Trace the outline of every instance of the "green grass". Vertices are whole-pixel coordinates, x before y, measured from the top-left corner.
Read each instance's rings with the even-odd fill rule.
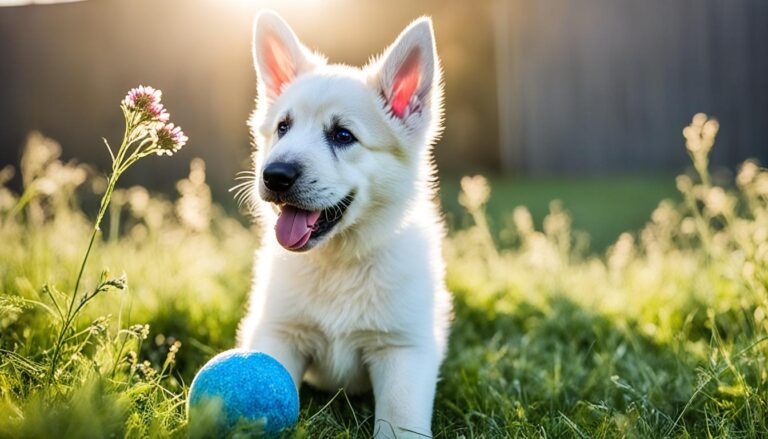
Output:
[[[523,178],[495,177],[491,178],[494,195],[488,202],[487,209],[490,225],[496,236],[505,228],[514,206],[526,206],[530,211],[536,223],[540,224],[548,213],[551,200],[560,200],[573,219],[573,227],[588,234],[590,239],[589,246],[592,251],[601,253],[625,231],[640,229],[649,219],[652,212],[662,199],[680,200],[680,196],[675,187],[673,175],[613,175],[609,176],[558,178]],[[462,206],[458,203],[457,196],[460,189],[458,176],[443,176],[441,184],[441,200],[446,213],[446,218],[452,229],[460,229],[471,225]]]
[[[492,181],[490,199],[483,179],[465,180],[458,204],[459,186],[447,181],[442,194],[454,227],[445,242],[448,285],[456,301],[449,353],[441,371],[432,429],[439,438],[559,437],[766,437],[768,430],[768,175],[749,164],[739,176],[738,190],[729,192],[687,177],[678,180],[680,195],[671,192],[675,179],[630,177],[576,181]],[[60,321],[56,308],[71,290],[92,223],[79,206],[93,201],[99,181],[53,159],[39,165],[31,182],[58,177],[56,189],[31,198],[23,209],[18,209],[19,195],[0,187],[0,437],[200,437],[205,431],[189,431],[184,408],[187,387],[199,367],[216,352],[232,347],[249,286],[255,232],[212,203],[200,173],[179,185],[179,196],[149,196],[141,187],[118,191],[82,283],[92,289],[104,267],[111,267],[111,276],[127,273],[128,288],[104,293],[87,305],[65,342],[63,360],[50,383],[46,374]],[[299,426],[287,436],[319,438],[370,437],[373,425],[372,396],[349,397],[342,391],[334,395],[303,388]],[[577,228],[599,235],[587,251]],[[560,198],[572,217],[555,205],[549,206],[550,198]],[[606,252],[599,251],[628,228]],[[678,201],[659,203],[667,194]]]

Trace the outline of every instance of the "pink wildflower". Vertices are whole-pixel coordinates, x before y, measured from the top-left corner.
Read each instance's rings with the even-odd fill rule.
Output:
[[[171,155],[181,149],[186,144],[188,137],[183,132],[180,127],[176,126],[172,123],[161,126],[156,132],[157,136],[157,155]]]
[[[169,120],[169,114],[160,102],[162,95],[161,91],[148,86],[140,86],[130,90],[122,102],[127,109],[142,112],[150,117],[151,119],[166,122]]]

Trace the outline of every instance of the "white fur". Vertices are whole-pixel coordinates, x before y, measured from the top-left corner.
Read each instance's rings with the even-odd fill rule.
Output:
[[[248,313],[240,325],[239,346],[272,354],[289,370],[298,388],[303,380],[318,388],[334,391],[342,386],[349,394],[373,389],[376,405],[376,437],[431,435],[431,416],[439,367],[446,349],[451,301],[444,284],[444,265],[441,253],[443,226],[435,202],[431,148],[441,129],[442,101],[441,76],[430,19],[424,17],[413,22],[384,54],[363,68],[327,64],[324,58],[307,50],[279,15],[266,11],[257,17],[254,30],[254,57],[259,80],[257,107],[250,121],[257,147],[254,156],[255,175],[252,203],[264,230],[263,243],[256,256],[255,278]],[[273,229],[277,217],[275,206],[258,198],[266,192],[260,174],[267,163],[292,160],[304,165],[300,183],[310,208],[319,209],[332,206],[353,190],[356,196],[338,225],[307,252],[291,252],[278,245]],[[401,118],[394,114],[390,105],[393,83],[402,64],[412,50],[419,50],[420,81]],[[338,116],[359,142],[333,151],[322,134],[332,115]],[[294,124],[282,140],[275,134],[278,121],[290,110]],[[276,67],[263,52],[275,49],[284,62]]]

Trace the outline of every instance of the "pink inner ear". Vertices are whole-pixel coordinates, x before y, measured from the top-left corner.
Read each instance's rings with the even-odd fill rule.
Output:
[[[417,47],[408,55],[395,76],[392,87],[391,100],[390,104],[395,115],[400,118],[403,117],[411,99],[421,80],[421,75],[420,52]]]
[[[269,84],[271,89],[275,95],[279,94],[283,85],[291,81],[295,75],[295,67],[288,50],[281,41],[270,35],[266,39],[263,45],[263,52],[265,56],[266,65],[271,84]]]

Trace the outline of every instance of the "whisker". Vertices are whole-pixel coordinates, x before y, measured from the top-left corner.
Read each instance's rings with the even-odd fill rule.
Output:
[[[237,206],[243,208],[243,207],[250,208],[254,207],[254,203],[252,195],[255,187],[255,182],[253,179],[249,179],[238,184],[229,189],[229,192],[235,192],[233,197],[236,202]]]
[[[333,206],[334,212],[334,221],[338,219],[342,216],[343,213],[341,209],[338,204]]]
[[[234,196],[235,199],[239,199],[243,197],[243,195],[249,193],[251,188],[247,187],[244,187],[237,191]]]
[[[239,183],[231,188],[227,191],[231,192],[234,190],[239,190],[240,188],[253,185],[253,182],[251,181],[247,181]]]

